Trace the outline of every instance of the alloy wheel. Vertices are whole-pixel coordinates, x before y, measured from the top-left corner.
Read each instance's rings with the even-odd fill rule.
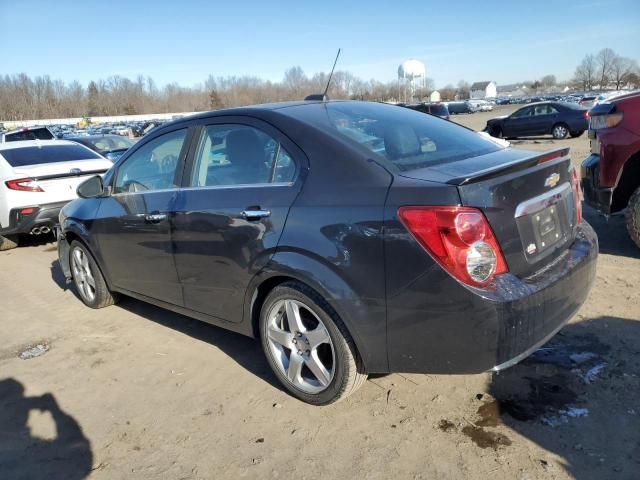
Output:
[[[73,273],[73,277],[77,288],[81,296],[88,302],[93,302],[96,295],[96,283],[90,268],[88,256],[81,248],[76,248],[72,251],[71,260],[71,264]]]
[[[568,132],[567,128],[562,125],[556,125],[553,130],[553,134],[554,138],[561,139],[566,137],[568,133]]]
[[[335,374],[336,363],[334,346],[326,326],[311,308],[298,300],[286,299],[275,303],[269,311],[267,319],[267,339],[270,352],[279,370],[287,379],[290,384],[306,393],[316,394],[326,389],[331,383]]]

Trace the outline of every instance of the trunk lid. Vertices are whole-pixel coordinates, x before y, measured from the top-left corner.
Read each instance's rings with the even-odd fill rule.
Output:
[[[462,205],[481,209],[487,218],[499,243],[510,271],[518,276],[525,277],[539,270],[562,254],[575,237],[576,211],[571,176],[572,171],[568,148],[541,153],[508,148],[496,152],[459,161],[437,165],[402,173],[403,176],[446,183],[457,187]]]
[[[81,160],[31,165],[15,167],[13,169],[14,178],[31,178],[35,180],[40,188],[53,197],[62,201],[76,198],[76,189],[78,185],[91,176],[104,174],[113,164],[109,160],[103,159]]]

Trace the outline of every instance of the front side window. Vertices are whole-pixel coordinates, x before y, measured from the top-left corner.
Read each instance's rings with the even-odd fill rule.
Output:
[[[522,118],[531,116],[532,112],[532,108],[531,107],[527,107],[517,111],[513,114],[512,113],[512,118]]]
[[[138,149],[119,167],[113,193],[134,192],[177,188],[175,181],[175,175],[180,155],[187,133],[186,128],[162,135],[142,146]]]
[[[293,160],[278,141],[260,130],[253,127],[242,125],[210,125],[205,128],[202,135],[197,148],[191,186],[196,187],[285,183],[293,181],[296,169]]]

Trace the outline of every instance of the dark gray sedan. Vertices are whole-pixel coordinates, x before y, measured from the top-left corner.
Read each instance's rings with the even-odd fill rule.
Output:
[[[90,308],[106,307],[123,294],[259,339],[275,376],[294,396],[313,404],[329,404],[354,392],[370,373],[397,372],[467,373],[504,369],[524,358],[554,335],[584,302],[594,280],[598,247],[595,233],[581,217],[578,178],[565,148],[543,153],[506,148],[470,130],[428,114],[378,103],[306,101],[248,107],[206,113],[169,123],[151,132],[128,151],[103,178],[96,176],[78,187],[79,198],[62,209],[58,234],[59,261],[67,278],[73,279],[80,298]]]
[[[551,135],[557,139],[563,139],[569,136],[577,137],[583,134],[588,127],[588,110],[578,105],[562,102],[542,102],[528,105],[515,111],[512,115],[497,117],[489,120],[484,130],[494,137],[503,138],[514,138],[530,136]]]

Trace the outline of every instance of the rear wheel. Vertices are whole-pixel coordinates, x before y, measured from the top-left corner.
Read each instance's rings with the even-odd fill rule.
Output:
[[[553,126],[552,131],[553,138],[558,139],[564,139],[569,135],[569,131],[568,127],[564,124],[560,123]]]
[[[18,237],[16,236],[0,236],[0,251],[4,251],[12,249],[17,247],[18,245]]]
[[[631,238],[640,249],[640,187],[638,187],[632,195],[627,206],[626,213],[625,213],[627,229]]]
[[[360,387],[367,378],[361,360],[354,343],[342,321],[324,299],[305,285],[295,282],[287,282],[273,289],[266,298],[260,314],[260,329],[262,345],[268,362],[278,379],[291,394],[308,403],[316,405],[324,405],[336,402],[348,396]]]
[[[85,305],[95,309],[102,308],[116,303],[118,299],[117,294],[111,293],[101,272],[91,254],[83,244],[75,240],[71,244],[69,253],[69,257],[72,275],[78,294]]]

